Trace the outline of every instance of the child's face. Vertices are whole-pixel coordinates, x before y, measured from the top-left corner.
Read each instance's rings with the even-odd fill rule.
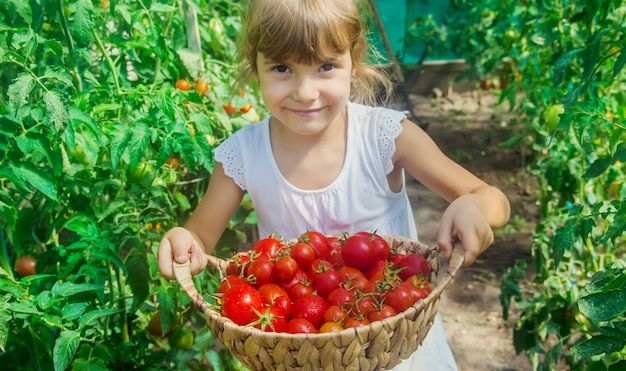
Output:
[[[257,55],[258,76],[264,102],[267,108],[277,120],[294,132],[301,135],[310,135],[319,133],[336,119],[345,107],[350,96],[352,65],[349,51],[328,61],[320,62],[315,62],[311,65],[293,62],[268,60],[261,52]]]

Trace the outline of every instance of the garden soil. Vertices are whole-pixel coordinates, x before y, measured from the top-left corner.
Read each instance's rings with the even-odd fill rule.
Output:
[[[511,128],[509,123],[510,115],[504,107],[494,108],[495,95],[479,91],[470,91],[456,94],[425,96],[410,95],[409,111],[413,114],[413,119],[421,125],[447,155],[487,182],[500,188],[510,200],[512,218],[507,226],[497,231],[493,245],[470,266],[463,267],[445,291],[440,302],[440,309],[449,343],[456,358],[460,371],[531,370],[530,363],[524,354],[516,355],[513,343],[513,329],[519,314],[513,306],[509,311],[509,319],[504,322],[500,300],[500,280],[504,272],[518,260],[531,261],[530,249],[532,232],[539,217],[536,201],[537,186],[532,177],[524,169],[524,160],[519,148],[505,149],[499,148],[498,144],[509,138]],[[447,203],[422,185],[411,179],[406,187],[413,206],[420,239],[424,244],[435,245],[439,219]]]

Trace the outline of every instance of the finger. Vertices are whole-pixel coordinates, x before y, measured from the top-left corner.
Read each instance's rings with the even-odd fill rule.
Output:
[[[464,261],[463,265],[468,266],[474,263],[481,250],[480,243],[478,236],[474,233],[469,233],[465,234],[459,234],[458,238],[463,246],[465,252],[464,255]]]
[[[193,238],[188,231],[184,230],[185,233],[171,233],[168,237],[170,241],[172,248],[172,255],[175,261],[180,264],[187,262],[190,258],[191,251],[191,247],[194,242]]]
[[[195,275],[201,272],[205,268],[207,264],[207,260],[206,256],[202,250],[195,241],[191,244],[190,253],[190,257],[191,261],[190,268],[192,275]]]
[[[437,244],[444,258],[449,259],[452,253],[455,238],[452,232],[451,227],[449,224],[442,222],[439,227],[437,239]]]
[[[172,254],[170,241],[166,238],[163,238],[160,243],[158,248],[157,255],[158,268],[162,276],[167,279],[170,280],[174,279],[174,276],[172,262]]]

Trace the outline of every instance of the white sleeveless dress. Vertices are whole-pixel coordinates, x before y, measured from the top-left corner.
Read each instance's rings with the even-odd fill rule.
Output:
[[[326,188],[315,190],[301,190],[286,181],[279,169],[272,152],[269,133],[269,118],[244,127],[232,135],[214,150],[215,160],[223,164],[225,174],[232,178],[241,189],[248,192],[254,205],[258,220],[259,237],[264,238],[273,233],[288,239],[294,238],[307,230],[316,230],[330,235],[344,232],[375,231],[382,235],[397,235],[414,239],[418,238],[411,206],[405,188],[396,193],[389,188],[386,176],[393,170],[392,157],[395,151],[395,140],[402,129],[400,122],[406,117],[403,113],[389,109],[371,107],[348,102],[348,115],[347,150],[343,167],[338,177]],[[455,361],[446,339],[441,319],[438,315],[424,342],[412,356],[393,369],[398,371],[419,370],[457,370]]]

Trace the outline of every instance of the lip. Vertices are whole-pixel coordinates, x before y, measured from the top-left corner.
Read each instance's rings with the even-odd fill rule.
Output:
[[[294,114],[300,117],[313,117],[319,113],[322,109],[321,108],[319,109],[305,109],[307,110],[293,109],[291,110]]]

